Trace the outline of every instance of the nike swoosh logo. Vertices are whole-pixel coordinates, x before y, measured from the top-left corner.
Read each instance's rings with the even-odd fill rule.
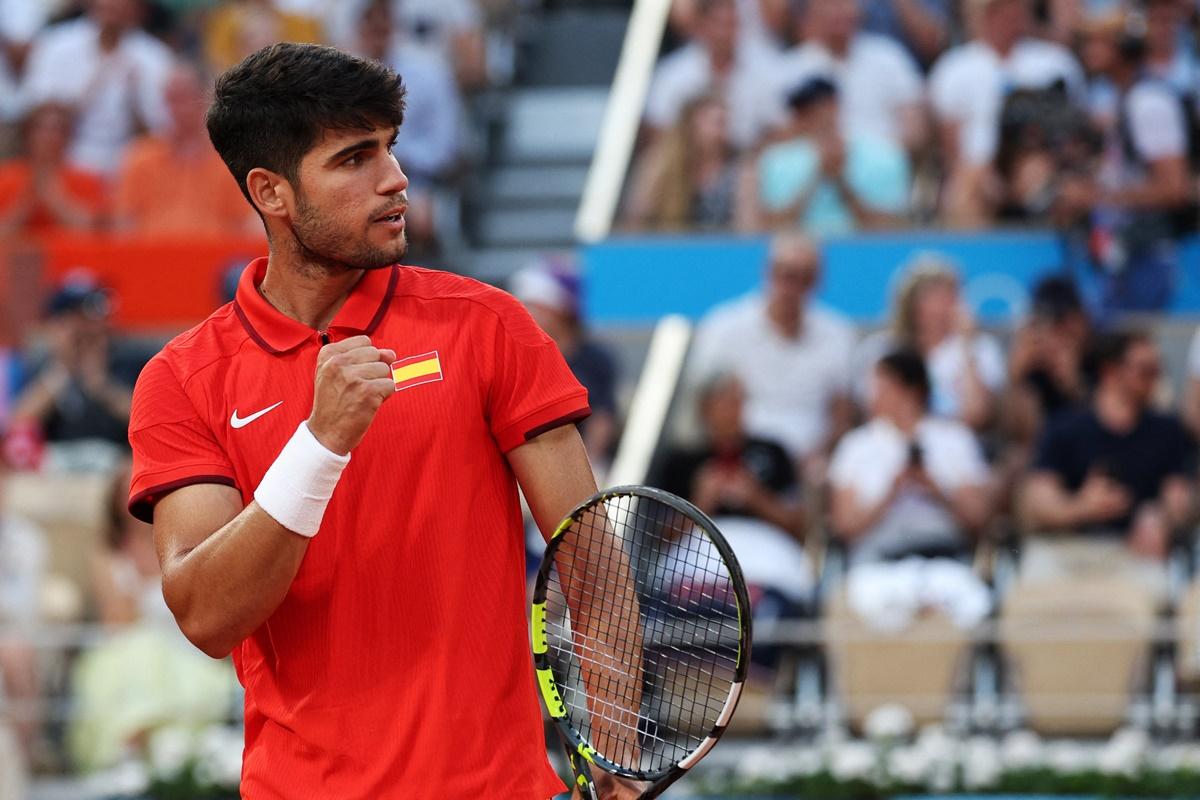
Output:
[[[239,417],[236,409],[234,410],[230,420],[231,426],[235,429],[239,429],[247,425],[281,405],[284,401],[280,401],[275,404],[242,418]]]

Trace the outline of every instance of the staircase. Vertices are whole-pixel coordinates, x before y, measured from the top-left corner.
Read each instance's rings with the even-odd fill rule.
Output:
[[[514,86],[489,99],[490,125],[484,162],[470,181],[463,198],[463,235],[469,249],[461,256],[461,269],[480,279],[500,285],[542,252],[567,250],[574,245],[574,221],[597,140],[629,13],[624,3],[604,3],[593,0],[583,5],[568,5],[530,15],[521,21]]]

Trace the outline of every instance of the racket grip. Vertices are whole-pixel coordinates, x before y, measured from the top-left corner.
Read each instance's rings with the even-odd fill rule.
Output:
[[[579,800],[598,800],[598,796],[588,764],[573,748],[567,746],[567,751],[575,781],[572,792],[577,792]]]

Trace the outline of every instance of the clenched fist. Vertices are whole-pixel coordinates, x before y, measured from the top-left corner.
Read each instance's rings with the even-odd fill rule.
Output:
[[[321,444],[334,453],[345,455],[359,444],[384,400],[396,392],[390,365],[396,358],[395,351],[373,347],[368,336],[360,335],[323,346],[319,352],[316,365],[314,401],[308,424],[309,429]]]

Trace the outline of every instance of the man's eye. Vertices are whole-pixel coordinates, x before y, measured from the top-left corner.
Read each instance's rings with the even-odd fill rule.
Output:
[[[347,158],[343,163],[343,165],[350,166],[357,166],[363,163],[365,156],[361,153],[357,153]]]

